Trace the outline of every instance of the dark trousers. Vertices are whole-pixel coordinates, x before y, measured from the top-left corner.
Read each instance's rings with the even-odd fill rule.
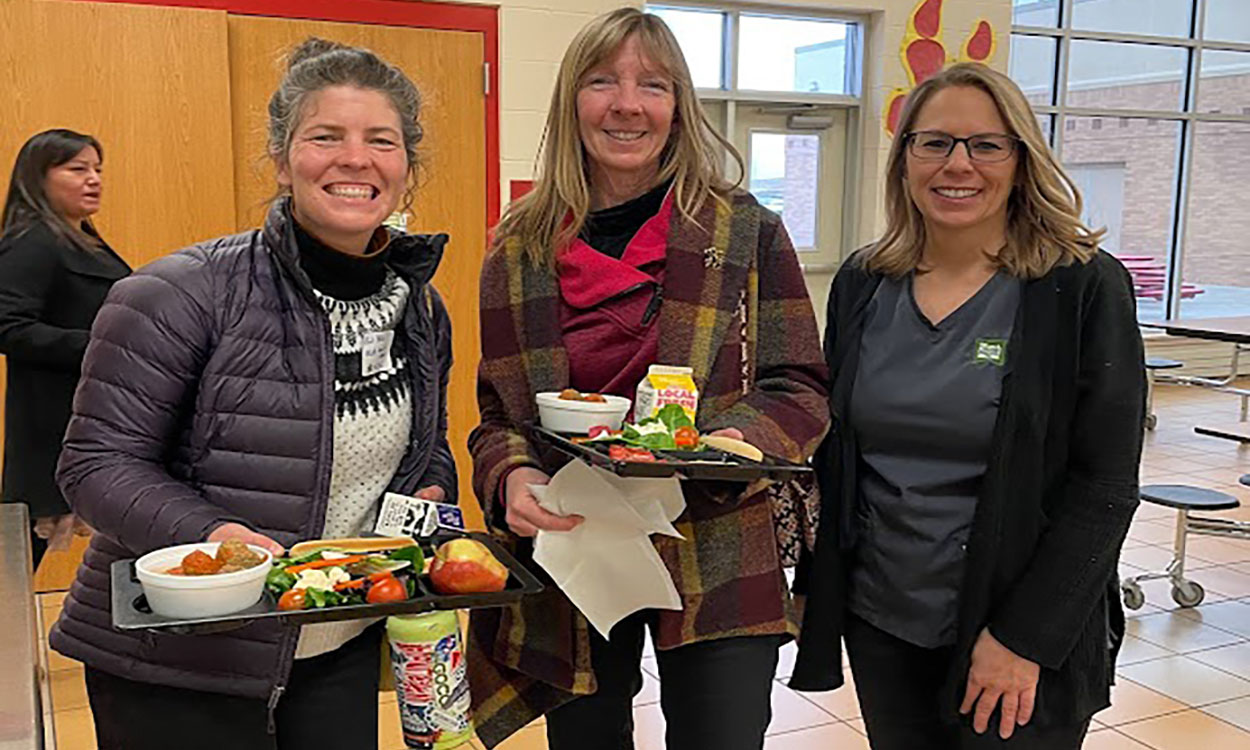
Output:
[[[1039,727],[1034,722],[1016,728],[1010,739],[1005,741],[998,736],[999,712],[994,710],[986,733],[978,735],[971,729],[971,717],[964,717],[957,725],[943,721],[938,697],[954,656],[954,647],[931,649],[920,647],[886,633],[852,614],[848,614],[844,635],[859,702],[873,750],[1068,750],[1080,750],[1089,721],[1077,725]]]
[[[48,545],[48,541],[38,536],[34,530],[34,522],[32,519],[30,536],[31,538],[32,563],[32,571],[37,572],[40,563],[46,552]]]
[[[269,734],[267,701],[131,681],[88,667],[85,676],[99,750],[226,750],[296,750],[310,748],[377,748],[377,728],[381,625],[375,625],[342,647],[327,654],[294,662],[287,690],[274,711],[276,734]]]
[[[666,723],[666,747],[670,750],[761,750],[771,715],[771,688],[778,659],[780,635],[720,639],[656,652],[661,686],[661,707]],[[650,613],[640,613],[619,622],[606,641],[592,630],[592,659],[598,686],[597,693],[575,699],[547,714],[547,735],[549,750],[633,750],[632,700],[642,688],[641,660],[644,632]]]

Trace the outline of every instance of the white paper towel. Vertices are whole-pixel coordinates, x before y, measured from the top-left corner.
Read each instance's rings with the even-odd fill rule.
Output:
[[[605,639],[614,623],[641,609],[681,609],[681,600],[668,571],[648,537],[654,533],[683,538],[671,524],[686,507],[678,478],[623,478],[579,461],[571,461],[553,477],[548,485],[529,485],[542,508],[559,515],[579,514],[586,520],[570,532],[539,531],[535,540],[534,560],[544,569]]]

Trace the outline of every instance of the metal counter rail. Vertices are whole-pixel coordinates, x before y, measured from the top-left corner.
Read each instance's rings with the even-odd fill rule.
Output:
[[[26,505],[0,503],[0,665],[4,665],[0,670],[0,750],[41,750],[45,749],[43,719],[38,674],[37,603],[34,596],[30,548],[30,528]]]

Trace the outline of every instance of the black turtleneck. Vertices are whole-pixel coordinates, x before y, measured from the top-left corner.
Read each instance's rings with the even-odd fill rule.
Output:
[[[298,223],[292,221],[301,265],[315,289],[322,294],[339,300],[350,301],[360,300],[381,290],[387,274],[386,260],[389,255],[389,248],[363,256],[355,256],[340,252],[326,245],[303,229]]]
[[[589,246],[616,259],[621,259],[629,243],[644,223],[658,213],[672,181],[668,180],[640,196],[612,207],[590,212],[579,236]]]

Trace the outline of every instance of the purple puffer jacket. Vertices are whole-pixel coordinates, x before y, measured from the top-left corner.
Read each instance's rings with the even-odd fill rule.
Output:
[[[95,668],[133,680],[277,701],[289,674],[299,629],[271,623],[256,623],[227,633],[195,636],[149,631],[120,632],[111,627],[109,571],[111,563],[169,545],[201,541],[222,522],[239,522],[286,545],[320,535],[330,486],[334,395],[329,323],[299,263],[286,200],[273,207],[264,228],[199,244],[153,262],[114,287],[94,324],[59,465],[58,481],[72,509],[96,531],[49,641],[54,650]],[[430,284],[448,236],[403,235],[392,238],[389,264],[412,288],[401,335],[412,367],[413,420],[411,444],[389,489],[407,494],[427,485],[441,485],[454,503],[458,481],[446,436],[446,387],[451,358],[450,324],[443,303]]]

